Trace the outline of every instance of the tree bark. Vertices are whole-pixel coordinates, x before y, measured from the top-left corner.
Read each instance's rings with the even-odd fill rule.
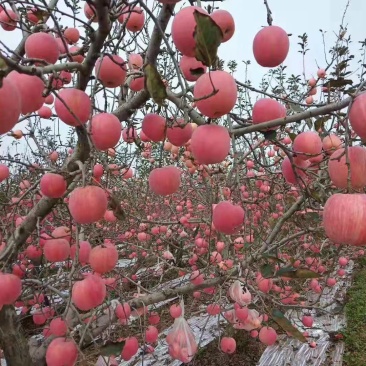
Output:
[[[0,346],[4,353],[5,359],[7,363],[7,366],[34,366],[29,353],[28,344],[14,307],[9,305],[4,305],[0,312]]]

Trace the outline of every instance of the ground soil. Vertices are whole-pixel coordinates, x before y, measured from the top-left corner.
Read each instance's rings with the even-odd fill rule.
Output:
[[[235,353],[231,355],[226,354],[220,351],[218,341],[217,339],[203,349],[199,351],[197,357],[190,363],[186,365],[191,366],[256,366],[266,346],[261,343],[257,340],[250,337],[249,333],[243,330],[236,331],[228,329],[224,336],[230,336],[234,337],[237,343],[237,348]]]

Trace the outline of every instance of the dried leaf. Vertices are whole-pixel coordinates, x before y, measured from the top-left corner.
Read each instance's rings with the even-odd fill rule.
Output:
[[[40,9],[33,10],[33,8],[31,11],[33,15],[35,15],[37,17],[38,21],[43,21],[43,20],[47,15],[48,17],[48,12]]]
[[[126,215],[120,204],[119,205],[117,198],[111,195],[110,196],[110,205],[112,209],[114,214],[117,219],[122,221],[126,219]]]
[[[145,87],[149,93],[151,97],[157,105],[162,105],[164,100],[167,96],[166,87],[163,82],[161,77],[155,66],[151,64],[147,64],[144,68],[145,76]]]
[[[276,309],[272,311],[272,319],[285,331],[291,334],[294,338],[299,340],[299,341],[304,343],[308,341],[306,339],[305,337],[285,316],[282,312]]]
[[[209,67],[213,65],[217,57],[217,52],[223,38],[223,34],[220,27],[216,23],[209,15],[203,14],[195,9],[194,16],[196,21],[196,25],[194,33],[194,37],[196,44],[195,51],[195,55],[196,59],[200,61],[205,65]]]

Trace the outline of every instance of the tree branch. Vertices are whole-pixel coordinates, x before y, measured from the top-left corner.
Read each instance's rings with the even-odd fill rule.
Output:
[[[176,288],[171,288],[155,293],[139,297],[132,300],[128,302],[131,308],[132,309],[136,309],[163,301],[180,295],[189,294],[199,290],[203,290],[203,289],[217,286],[223,284],[229,278],[238,274],[238,270],[234,269],[227,275],[214,278],[206,280],[201,284],[195,285],[191,283],[185,286]],[[97,321],[95,326],[92,331],[94,337],[100,335],[103,331],[109,327],[112,322],[116,322],[117,318],[114,312],[113,313],[104,315],[100,317]],[[93,340],[89,339],[85,339],[85,344],[89,343]]]
[[[145,61],[150,63],[155,64],[155,63],[160,51],[160,46],[163,39],[163,32],[165,32],[175,6],[174,4],[165,4],[160,12],[153,30],[149,44],[146,54]],[[145,89],[137,94],[130,100],[125,103],[113,112],[114,115],[118,117],[120,121],[125,121],[133,114],[134,110],[142,106],[146,102],[148,101],[150,97],[148,92]]]
[[[25,337],[24,331],[22,331],[14,306],[5,304],[0,312],[0,346],[3,351],[7,362],[7,366],[32,366],[34,365],[30,357],[24,359],[23,355],[29,354],[27,341]]]
[[[305,196],[300,196],[292,206],[288,209],[277,223],[266,240],[265,245],[266,246],[267,250],[279,233],[282,227],[287,220],[292,217],[293,214],[298,210],[299,210],[302,204],[305,200]]]
[[[7,246],[0,256],[0,260],[16,255],[20,248],[35,229],[38,221],[46,217],[57,203],[57,199],[43,197],[28,214],[22,223],[17,228],[7,240]],[[95,41],[91,46],[83,64],[83,69],[79,74],[77,86],[80,90],[85,90],[89,81],[89,78],[110,29],[110,22],[107,6],[100,0],[96,3],[96,9],[98,14],[99,26],[95,36]],[[159,53],[162,36],[161,32],[164,32],[169,22],[174,5],[164,5],[159,15],[158,20],[159,27],[155,26],[147,52],[146,58],[151,62],[155,63]],[[65,161],[61,170],[71,172],[78,170],[77,161],[84,163],[89,157],[90,153],[89,139],[85,127],[75,127],[78,135],[78,145],[73,154],[69,159]],[[141,107],[149,98],[149,94],[143,90],[113,113],[121,120],[126,120],[132,114],[134,109]],[[43,364],[46,350],[47,342],[38,347],[32,355],[36,360],[37,365]],[[4,307],[4,310],[0,311],[0,318],[6,315],[5,311],[8,307]],[[69,177],[67,180],[68,187],[72,182],[74,177]],[[27,348],[21,357],[29,353]],[[158,300],[148,298],[147,301],[160,301]],[[169,293],[161,295],[167,297]],[[106,327],[110,324],[109,322],[104,326]],[[20,330],[19,334],[23,334]],[[15,312],[14,307],[12,311]]]
[[[167,99],[171,101],[173,103],[180,109],[184,111],[186,110],[189,116],[192,120],[194,122],[198,125],[204,125],[206,122],[204,118],[197,112],[186,103],[183,99],[183,97],[181,98],[177,97],[173,92],[168,89],[167,90]]]
[[[79,74],[79,78],[76,86],[78,89],[85,90],[89,81],[90,75],[99,56],[100,56],[100,52],[109,33],[111,28],[111,22],[109,17],[109,13],[108,2],[102,0],[98,0],[94,2],[98,20],[98,28],[95,34],[93,41],[85,58],[82,65],[83,67]]]
[[[258,131],[262,131],[268,128],[273,127],[285,125],[291,123],[300,121],[307,118],[316,117],[320,115],[325,115],[335,111],[341,110],[347,107],[352,100],[352,97],[348,97],[340,102],[331,103],[327,105],[318,108],[312,109],[283,118],[280,118],[270,121],[242,128],[243,127],[235,128],[229,132],[235,136],[241,136],[249,133]]]

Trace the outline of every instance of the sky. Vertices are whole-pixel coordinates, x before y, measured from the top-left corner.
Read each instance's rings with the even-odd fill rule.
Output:
[[[307,32],[310,51],[306,54],[306,74],[310,76],[316,74],[317,68],[317,62],[320,67],[324,67],[324,51],[320,29],[327,32],[325,37],[328,48],[334,44],[334,32],[338,31],[348,0],[268,0],[269,7],[272,11],[273,24],[282,27],[287,33],[292,34],[290,38],[290,51],[285,63],[291,73],[298,74],[302,72],[302,56],[297,52],[300,47],[296,44],[299,40],[297,36]],[[227,58],[239,60],[251,60],[253,64],[251,65],[253,79],[259,81],[264,73],[262,68],[255,63],[252,52],[252,41],[258,31],[267,24],[267,15],[263,0],[226,0],[221,8],[228,10],[233,16],[236,22],[236,31],[232,39],[220,47],[220,54]],[[344,23],[348,28],[354,42],[354,49],[358,50],[359,46],[356,42],[364,40],[366,36],[366,30],[363,19],[366,11],[366,0],[350,0]]]
[[[298,53],[299,47],[297,43],[299,34],[307,33],[310,51],[306,54],[306,76],[309,78],[316,74],[317,69],[324,66],[324,52],[322,38],[319,28],[327,32],[325,38],[327,49],[334,44],[335,37],[334,32],[338,31],[348,0],[267,0],[272,11],[273,25],[277,25],[285,29],[287,33],[291,33],[290,42],[290,51],[285,63],[287,67],[287,73],[301,74],[303,70],[302,55]],[[228,11],[233,15],[236,26],[235,34],[230,41],[221,45],[219,49],[219,57],[227,61],[236,60],[239,65],[238,73],[234,76],[238,79],[244,81],[244,64],[240,61],[251,60],[250,73],[250,78],[254,86],[258,84],[267,70],[256,64],[252,52],[252,42],[255,35],[263,26],[267,25],[267,15],[263,0],[226,0],[216,3],[220,8]],[[366,39],[366,27],[364,27],[364,17],[366,13],[366,0],[350,0],[344,24],[348,26],[348,34],[351,34],[353,41],[351,48],[358,55],[359,41]],[[6,32],[0,28],[0,40],[14,49],[19,41],[20,31]],[[0,149],[0,156],[5,153],[6,149],[14,139],[10,137],[3,137]],[[184,0],[175,7],[179,8],[189,3]],[[15,126],[15,129],[22,128],[24,124]],[[147,0],[148,5],[155,0]],[[51,122],[44,122],[49,126]],[[84,2],[79,2],[83,6]],[[62,0],[58,4],[62,4]]]

